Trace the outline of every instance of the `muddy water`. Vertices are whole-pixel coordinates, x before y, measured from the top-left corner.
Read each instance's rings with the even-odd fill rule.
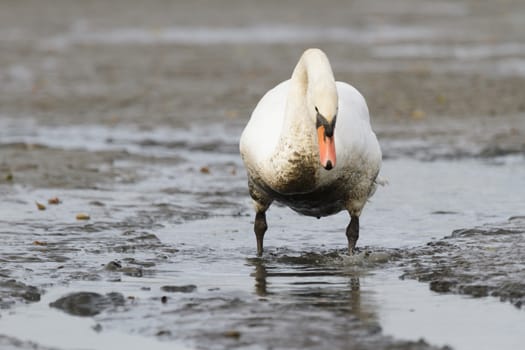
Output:
[[[82,2],[54,0],[47,4],[24,2],[0,4],[0,328],[0,349],[164,349],[298,348],[325,349],[430,349],[450,346],[456,349],[515,349],[523,347],[524,301],[525,108],[522,95],[524,83],[523,1],[508,0],[495,3],[399,0],[387,7],[381,2],[306,1],[299,9],[292,2],[198,1],[185,4],[150,1],[146,12],[140,2]],[[264,91],[289,75],[300,52],[307,46],[320,46],[330,54],[337,78],[352,82],[365,94],[384,153],[382,175],[390,184],[379,189],[362,215],[361,253],[351,258],[344,252],[347,215],[341,214],[320,220],[302,217],[276,204],[269,210],[265,257],[256,259],[252,211],[236,141],[251,110]]]
[[[523,335],[517,330],[525,317],[519,308],[523,299],[523,221],[517,218],[506,220],[523,212],[525,171],[523,155],[484,159],[441,159],[430,162],[407,158],[401,154],[385,162],[382,174],[390,183],[379,190],[363,215],[361,253],[355,257],[346,256],[343,230],[349,220],[344,213],[321,221],[299,216],[277,205],[268,212],[267,254],[261,259],[255,258],[251,205],[246,192],[246,179],[235,147],[240,127],[233,123],[228,129],[216,124],[193,129],[190,139],[185,131],[174,129],[146,130],[85,126],[81,128],[27,127],[13,120],[5,127],[8,144],[38,145],[42,149],[60,149],[70,153],[86,148],[93,152],[125,154],[121,160],[115,159],[108,169],[96,159],[96,171],[103,175],[92,189],[35,189],[16,183],[26,179],[23,170],[14,173],[13,184],[3,186],[2,219],[2,304],[5,309],[0,322],[4,342],[14,348],[24,348],[35,342],[43,347],[104,349],[109,347],[136,348],[192,347],[203,348],[353,348],[426,348],[448,345],[463,349],[482,348],[490,343],[509,349],[523,343]],[[125,180],[104,180],[106,172],[134,174],[132,184]],[[74,218],[79,211],[91,216],[85,223]],[[47,204],[46,200],[58,196],[62,202],[57,205]],[[37,210],[35,201],[45,203],[47,210]],[[453,312],[459,307],[469,307],[469,313]],[[453,295],[462,294],[486,298],[481,300]],[[483,336],[474,336],[480,327],[485,329]],[[430,287],[410,279],[430,282]],[[75,138],[61,137],[73,133]]]

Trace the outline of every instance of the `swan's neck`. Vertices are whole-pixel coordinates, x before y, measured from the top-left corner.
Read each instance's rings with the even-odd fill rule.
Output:
[[[314,100],[314,95],[321,95],[316,98],[321,99],[325,95],[332,93],[336,94],[335,89],[335,81],[330,64],[326,55],[319,50],[311,49],[305,52],[294,69],[291,79],[291,83],[292,87],[289,98],[300,98],[306,103],[310,100]]]
[[[330,100],[329,95],[337,96],[334,76],[328,59],[324,53],[319,50],[311,49],[305,52],[299,61],[294,70],[290,81],[290,85],[285,112],[283,127],[281,134],[283,140],[291,138],[295,140],[294,144],[302,144],[309,147],[312,153],[318,150],[318,146],[316,140],[316,107],[315,100],[322,102]]]
[[[273,188],[282,193],[300,193],[313,188],[317,186],[320,171],[319,154],[319,146],[317,141],[315,101],[325,102],[330,99],[325,96],[335,96],[335,104],[337,104],[337,93],[335,89],[335,82],[329,62],[324,53],[318,50],[307,50],[302,56],[294,70],[290,82],[283,124],[277,149],[272,159],[272,167],[277,174]]]

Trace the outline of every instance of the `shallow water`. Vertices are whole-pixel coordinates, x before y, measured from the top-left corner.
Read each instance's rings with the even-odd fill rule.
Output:
[[[3,280],[24,281],[25,286],[6,284],[0,290],[4,308],[0,322],[1,335],[49,347],[101,349],[116,346],[160,348],[175,346],[194,348],[343,348],[347,347],[386,348],[395,344],[401,347],[431,348],[426,343],[415,343],[421,338],[436,346],[450,345],[458,349],[490,348],[491,343],[510,350],[525,340],[516,327],[525,317],[521,310],[491,297],[480,300],[454,295],[439,296],[422,283],[399,279],[400,275],[421,280],[420,270],[410,271],[417,266],[429,266],[444,251],[425,248],[428,242],[438,243],[455,229],[491,225],[505,229],[508,217],[523,214],[522,200],[525,196],[525,160],[521,155],[486,159],[463,158],[422,161],[402,156],[385,160],[381,174],[390,184],[379,189],[362,215],[362,233],[359,243],[363,253],[351,258],[344,252],[347,215],[341,214],[320,220],[303,217],[275,204],[268,213],[269,230],[266,236],[266,255],[261,259],[255,258],[255,241],[252,231],[252,210],[236,145],[239,125],[198,127],[192,135],[177,129],[146,130],[92,126],[79,128],[47,127],[10,121],[3,136],[8,144],[19,142],[71,151],[88,147],[92,152],[126,151],[126,157],[107,166],[135,174],[134,181],[101,181],[92,189],[33,189],[22,184],[4,185],[0,229],[4,242],[1,255]],[[72,292],[121,293],[125,300],[124,306],[107,306],[101,313],[85,320],[51,308],[47,305]],[[33,201],[43,202],[56,195],[63,202],[39,212]],[[498,269],[520,283],[519,271],[506,270],[505,263]],[[74,219],[77,212],[88,212],[92,219],[84,223]],[[484,328],[484,337],[474,337],[476,329]],[[194,284],[184,292],[166,292]],[[482,277],[484,272],[473,269],[470,274]],[[501,245],[501,254],[514,251]],[[480,246],[481,251],[492,244],[490,240]],[[493,265],[498,265],[498,256],[491,256]],[[464,306],[469,312],[451,312]],[[462,248],[462,240],[451,242]],[[523,238],[523,226],[517,226]],[[12,348],[24,348],[28,342]],[[69,335],[57,336],[59,330]]]
[[[44,5],[32,1],[0,3],[0,312],[0,349],[167,349],[433,349],[451,345],[454,349],[518,349],[525,343],[523,303],[525,299],[525,228],[523,199],[525,195],[525,136],[523,1],[505,0],[498,2],[396,0],[387,6],[381,1],[304,0],[299,8],[293,2],[205,1],[180,2],[150,1],[146,12],[141,1],[75,1],[51,0]],[[312,45],[328,51],[337,78],[353,83],[367,99],[385,157],[381,175],[389,184],[379,189],[363,212],[359,255],[350,257],[345,253],[347,216],[343,213],[319,220],[300,216],[276,204],[269,210],[265,257],[256,259],[252,208],[236,142],[250,112],[262,93],[289,76],[300,52]],[[77,214],[88,214],[90,220],[76,220]],[[53,196],[60,198],[60,204],[47,203]]]

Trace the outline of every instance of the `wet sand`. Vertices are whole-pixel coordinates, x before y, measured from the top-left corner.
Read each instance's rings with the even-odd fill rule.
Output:
[[[523,320],[523,201],[525,150],[525,41],[522,34],[525,6],[519,0],[494,3],[397,1],[387,7],[380,2],[306,1],[298,8],[294,2],[200,1],[184,4],[165,2],[88,2],[56,0],[44,3],[33,1],[0,3],[0,238],[0,345],[6,349],[175,347],[188,348],[293,348],[432,349],[449,345],[458,349],[482,349],[489,341],[439,334],[439,322],[456,325],[465,332],[483,324],[454,315],[444,315],[420,330],[398,331],[386,322],[403,315],[406,296],[396,285],[418,280],[433,293],[414,292],[407,308],[422,311],[445,293],[448,306],[459,305],[467,297],[492,311],[497,325],[485,333],[509,350],[525,340],[512,326],[515,319]],[[255,260],[255,241],[251,228],[253,215],[237,147],[238,137],[253,107],[264,92],[289,76],[300,53],[311,45],[324,49],[331,58],[336,78],[353,83],[368,100],[373,124],[381,143],[385,162],[382,174],[391,184],[379,189],[363,216],[362,253],[353,260],[344,253],[346,217],[342,214],[317,223],[278,206],[269,212],[268,255]],[[387,292],[386,277],[403,278]],[[422,312],[420,322],[432,322],[432,315]],[[40,333],[23,330],[25,324],[44,330]],[[79,213],[89,214],[90,220],[76,220]],[[60,204],[48,204],[48,199],[59,196]],[[78,315],[79,306],[87,316],[87,320]],[[63,335],[67,327],[76,337]],[[39,211],[35,202],[46,205]]]

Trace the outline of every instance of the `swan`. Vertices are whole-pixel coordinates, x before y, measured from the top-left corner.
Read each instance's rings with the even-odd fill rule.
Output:
[[[255,108],[240,138],[240,153],[248,175],[248,188],[255,207],[254,231],[256,236],[258,257],[263,254],[263,239],[267,229],[266,212],[274,200],[279,202],[304,215],[320,218],[346,210],[350,216],[350,221],[346,229],[349,253],[353,255],[359,235],[359,217],[368,199],[375,192],[382,156],[379,144],[370,124],[368,107],[364,98],[354,87],[344,82],[335,81],[329,60],[323,50],[311,48],[305,51],[299,60],[290,79],[280,83],[264,95]]]

